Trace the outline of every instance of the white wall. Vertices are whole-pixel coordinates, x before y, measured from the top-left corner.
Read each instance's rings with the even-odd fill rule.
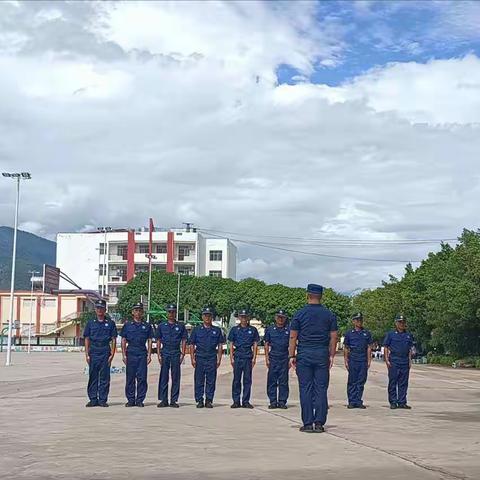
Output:
[[[236,279],[236,247],[227,239],[206,239],[205,264],[205,275],[208,275],[211,270],[221,270],[223,278],[229,278]],[[218,250],[222,251],[222,261],[210,261],[210,250]]]

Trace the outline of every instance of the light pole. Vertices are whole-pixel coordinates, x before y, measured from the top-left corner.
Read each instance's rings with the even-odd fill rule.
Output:
[[[41,272],[35,271],[30,271],[31,277],[31,287],[30,308],[30,320],[29,331],[28,342],[27,353],[31,353],[31,335],[33,320],[33,298],[34,280],[35,274],[39,273]]]
[[[11,279],[10,302],[10,311],[8,327],[7,352],[6,359],[6,366],[11,366],[11,361],[12,336],[14,307],[14,295],[15,277],[16,255],[17,232],[18,226],[18,215],[20,195],[20,179],[26,180],[31,179],[31,174],[27,172],[17,173],[2,172],[2,177],[13,178],[16,182],[16,198],[15,211],[14,230],[13,245],[12,260]]]
[[[104,244],[103,242],[104,247],[103,252],[102,283],[102,296],[104,297],[106,296],[106,292],[105,277],[107,273],[107,232],[108,232],[112,231],[112,227],[97,227],[97,231],[105,233],[104,234]]]
[[[151,295],[152,273],[152,259],[156,259],[157,258],[155,255],[151,254],[147,254],[145,255],[149,260],[148,281],[148,289],[147,310],[147,323],[151,322],[150,321]]]

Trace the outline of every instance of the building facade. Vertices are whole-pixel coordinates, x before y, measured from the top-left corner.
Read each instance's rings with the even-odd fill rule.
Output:
[[[28,336],[31,326],[31,336],[61,335],[69,337],[80,337],[80,326],[74,321],[83,312],[92,308],[85,296],[81,294],[66,294],[52,295],[37,291],[15,291],[14,296],[14,309],[13,320],[19,328],[14,328],[14,336],[19,337]],[[8,328],[8,319],[10,311],[10,291],[0,291],[0,323],[5,336]]]
[[[95,290],[108,297],[109,304],[113,305],[117,303],[120,288],[140,272],[148,272],[149,258],[149,229],[132,230],[122,229],[102,232],[78,233],[58,233],[57,238],[57,267],[71,278],[83,289]],[[208,238],[190,229],[162,231],[156,229],[152,234],[152,269],[185,275],[206,276],[215,276],[236,279],[237,249],[229,239]],[[61,280],[60,289],[73,288],[67,282]]]

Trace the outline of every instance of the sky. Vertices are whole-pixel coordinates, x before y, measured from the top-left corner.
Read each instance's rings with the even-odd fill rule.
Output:
[[[157,226],[176,227],[187,221],[206,231],[234,239],[239,249],[238,278],[253,277],[298,287],[313,281],[346,292],[378,286],[392,274],[401,277],[406,261],[417,262],[439,247],[439,240],[456,238],[463,229],[479,227],[480,171],[480,2],[366,2],[84,2],[2,1],[0,11],[0,171],[30,171],[33,179],[22,183],[20,228],[54,240],[58,231],[84,231],[98,226],[143,227],[152,216]],[[14,184],[0,178],[0,226],[13,224]]]

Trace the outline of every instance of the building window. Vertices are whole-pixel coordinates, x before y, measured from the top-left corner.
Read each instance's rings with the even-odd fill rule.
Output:
[[[127,275],[126,269],[120,268],[112,268],[110,272],[109,279],[109,281],[126,281],[126,273]]]
[[[212,277],[222,277],[222,271],[218,270],[210,270],[209,272],[209,276]]]
[[[47,299],[43,299],[43,303],[44,307],[49,308],[56,308],[56,299],[46,298]]]
[[[167,252],[167,245],[165,244],[156,244],[155,247],[155,252],[161,254],[166,254]]]
[[[135,265],[135,273],[137,273],[148,272],[148,265]]]
[[[138,253],[148,254],[149,252],[149,245],[147,244],[139,244],[139,245]]]
[[[211,250],[210,253],[210,261],[222,261],[222,253],[224,253],[220,250]]]
[[[98,269],[100,277],[101,276],[106,275],[106,265],[102,264],[100,264]]]
[[[166,270],[166,265],[164,264],[154,264],[153,266],[152,264],[152,269],[156,271],[161,271],[165,272]]]
[[[105,253],[105,248],[106,244],[104,243],[100,243],[99,246],[99,251],[100,255],[104,255]]]
[[[194,267],[186,266],[178,266],[177,270],[177,274],[178,273],[182,275],[194,275],[195,271],[194,272]]]
[[[122,260],[127,260],[127,253],[128,249],[127,245],[118,245],[117,250],[117,255],[122,257],[124,259]]]
[[[23,299],[22,302],[22,307],[25,308],[30,308],[35,306],[36,301],[34,298],[33,300],[29,299]]]

